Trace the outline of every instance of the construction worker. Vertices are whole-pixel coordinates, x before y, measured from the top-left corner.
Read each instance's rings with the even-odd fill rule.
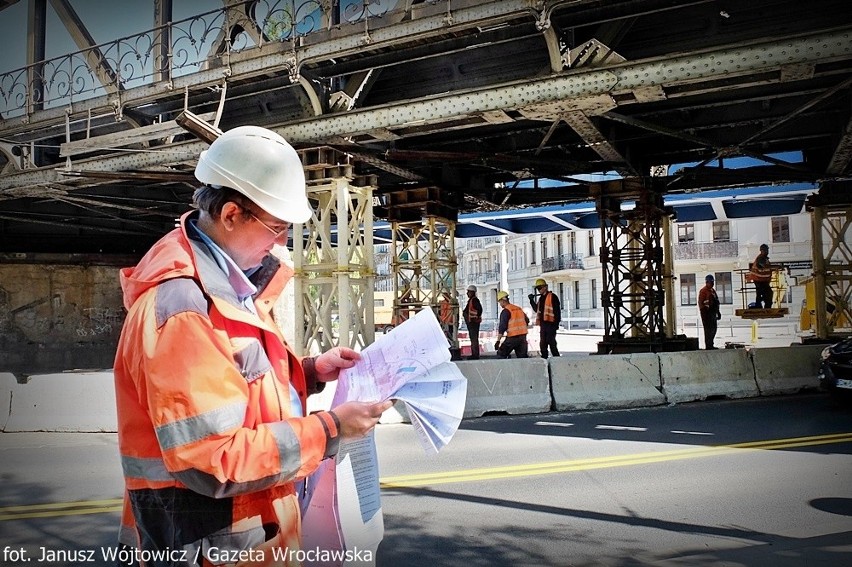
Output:
[[[467,303],[463,311],[463,317],[467,327],[471,343],[471,353],[468,360],[475,360],[480,359],[479,333],[483,310],[480,300],[476,297],[477,289],[476,285],[469,285],[466,291],[468,299]]]
[[[555,357],[559,356],[556,338],[561,320],[561,307],[559,299],[554,293],[548,291],[548,287],[545,279],[539,278],[534,283],[535,294],[529,294],[528,298],[531,306],[536,314],[536,323],[540,328],[540,342],[541,356],[544,360],[548,358],[548,350]]]
[[[773,294],[771,286],[773,268],[768,256],[769,248],[767,244],[761,244],[759,248],[759,254],[752,263],[750,267],[750,276],[755,285],[756,291],[756,296],[755,307],[767,309],[771,308],[773,299]]]
[[[509,302],[509,294],[505,291],[499,291],[497,295],[498,304],[503,308],[499,318],[497,339],[495,346],[498,358],[510,358],[511,352],[515,352],[517,358],[528,358],[527,330],[529,323],[529,319],[522,308]],[[502,339],[505,334],[505,340]]]
[[[714,287],[715,283],[715,279],[712,274],[708,274],[705,278],[705,286],[699,291],[698,298],[699,311],[704,331],[705,347],[708,350],[716,349],[714,343],[718,322],[721,318],[720,307],[720,302]]]
[[[442,298],[439,304],[439,320],[442,328],[449,341],[452,339],[454,320],[453,319],[453,311],[450,293],[445,290],[442,294]]]
[[[269,253],[275,244],[286,245],[289,223],[305,223],[311,216],[302,166],[295,150],[277,133],[247,125],[225,132],[200,157],[194,174],[204,185],[193,194],[196,210],[181,217],[180,226],[160,239],[135,267],[121,270],[121,283],[128,312],[119,343],[114,367],[118,425],[118,442],[126,486],[120,543],[148,557],[171,552],[169,565],[208,565],[218,560],[204,555],[212,549],[222,558],[226,553],[251,551],[259,566],[274,563],[272,549],[299,550],[301,534],[299,504],[295,482],[314,471],[322,460],[335,455],[341,438],[358,438],[368,433],[392,402],[373,403],[347,402],[327,411],[306,415],[306,396],[338,377],[339,369],[352,367],[360,356],[352,349],[337,347],[314,358],[299,359],[287,345],[270,312],[293,272]],[[298,564],[285,553],[275,565]]]

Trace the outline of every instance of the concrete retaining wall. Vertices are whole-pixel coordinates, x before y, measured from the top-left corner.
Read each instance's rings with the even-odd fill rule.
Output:
[[[786,347],[755,349],[751,351],[755,372],[756,383],[761,395],[783,394],[794,393],[804,390],[819,388],[817,376],[821,352],[827,345],[798,345]]]
[[[758,396],[759,392],[755,383],[753,366],[748,351],[741,349],[725,349],[710,351],[695,351],[659,354],[663,393],[671,404],[706,399],[712,397],[741,398]]]
[[[0,372],[38,374],[68,370],[76,368],[93,369],[111,368],[114,362],[115,348],[124,317],[117,267],[100,265],[72,265],[28,263],[4,263],[0,257]]]
[[[666,400],[661,390],[660,368],[659,359],[656,354],[641,353],[636,354],[595,356],[585,355],[566,355],[550,359],[551,387],[556,410],[566,410],[638,407],[664,404]]]
[[[488,412],[504,412],[510,414],[523,414],[547,412],[551,409],[551,397],[547,361],[539,358],[517,359],[464,361],[456,363],[468,381],[467,397],[464,418],[479,417]]]

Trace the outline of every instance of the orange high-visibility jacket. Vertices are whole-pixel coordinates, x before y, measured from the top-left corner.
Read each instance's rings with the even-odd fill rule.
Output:
[[[225,274],[203,242],[187,235],[187,221],[198,213],[190,213],[181,218],[181,226],[158,241],[136,267],[122,270],[121,279],[127,313],[114,365],[118,421],[118,438],[126,489],[120,543],[145,549],[190,550],[189,558],[212,547],[223,552],[264,548],[267,561],[273,561],[272,547],[298,549],[301,537],[299,504],[293,481],[312,473],[323,459],[335,453],[339,442],[336,416],[326,411],[305,417],[293,417],[290,383],[298,393],[303,416],[308,389],[314,387],[313,359],[299,360],[286,345],[270,314],[272,306],[293,273],[270,255],[251,279],[259,289],[254,298],[257,316],[240,304]]]
[[[536,325],[540,325],[542,321],[547,322],[556,322],[556,316],[553,304],[553,300],[554,294],[549,291],[541,297],[539,301],[540,308],[537,310],[536,317]]]
[[[752,263],[750,269],[751,280],[755,282],[770,282],[772,278],[772,272],[771,263],[768,258],[759,254]]]
[[[510,312],[510,316],[506,332],[507,337],[526,335],[527,333],[528,318],[521,308],[513,304],[506,304],[505,309]]]

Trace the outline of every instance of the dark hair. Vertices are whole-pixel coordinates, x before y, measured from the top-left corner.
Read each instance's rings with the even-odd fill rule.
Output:
[[[242,194],[235,190],[227,187],[217,188],[206,185],[195,190],[193,194],[193,204],[196,208],[213,216],[218,216],[227,202],[233,202],[240,206],[243,210],[243,215],[250,215],[250,210],[246,205],[247,200]]]

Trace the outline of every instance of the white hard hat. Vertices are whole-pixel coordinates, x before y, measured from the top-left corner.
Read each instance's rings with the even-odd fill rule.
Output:
[[[313,211],[307,198],[304,171],[298,155],[292,146],[278,134],[267,129],[255,126],[242,126],[227,131],[214,141],[209,148],[201,153],[195,172],[195,178],[208,185],[229,187],[241,193],[273,217],[293,223],[304,223],[310,219]]]
[[[470,285],[467,287],[467,291],[476,292],[477,292],[477,287],[474,285]]]

